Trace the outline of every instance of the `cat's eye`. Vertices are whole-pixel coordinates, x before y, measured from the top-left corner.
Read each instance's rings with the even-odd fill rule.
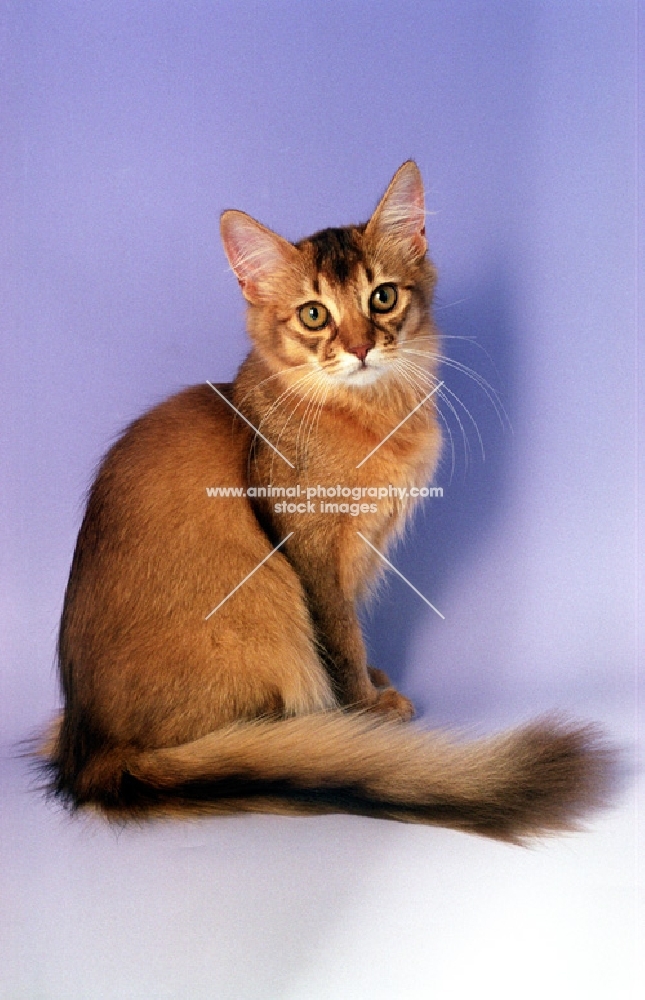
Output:
[[[329,313],[326,307],[318,302],[308,302],[299,309],[298,314],[300,320],[305,327],[310,330],[320,330],[327,324],[329,317]]]
[[[396,286],[392,284],[381,284],[372,293],[370,300],[370,307],[374,312],[385,313],[390,312],[396,304],[398,296]]]

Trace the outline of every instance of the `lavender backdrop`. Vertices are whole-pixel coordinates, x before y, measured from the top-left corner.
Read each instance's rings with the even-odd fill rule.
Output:
[[[293,821],[267,817],[112,832],[93,820],[71,821],[37,797],[12,749],[50,716],[58,702],[53,660],[57,621],[85,490],[102,452],[127,421],[185,383],[232,377],[246,350],[241,299],[218,242],[218,215],[225,207],[240,207],[294,240],[316,228],[365,219],[399,163],[414,156],[426,179],[430,249],[441,273],[437,310],[447,354],[481,373],[500,394],[513,428],[505,428],[482,389],[449,367],[442,374],[478,423],[486,456],[463,409],[470,459],[453,416],[455,471],[442,467],[443,499],[429,500],[396,564],[447,616],[442,622],[403,584],[393,580],[366,621],[373,660],[391,671],[432,723],[453,723],[485,731],[555,706],[604,721],[620,740],[635,741],[636,629],[636,96],[637,4],[626,0],[323,2],[5,0],[0,3],[0,138],[3,497],[0,719],[2,742],[0,997],[462,998],[494,980],[499,997],[517,996],[516,977],[531,968],[521,996],[631,996],[636,987],[636,825],[630,793],[587,834],[527,853],[454,834],[345,818]]]

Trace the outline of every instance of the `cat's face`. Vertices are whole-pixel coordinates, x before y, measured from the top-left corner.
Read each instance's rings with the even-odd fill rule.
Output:
[[[367,225],[324,230],[293,246],[243,213],[230,210],[222,216],[222,235],[226,253],[249,303],[249,331],[259,351],[274,371],[282,371],[289,382],[310,371],[331,386],[358,388],[374,384],[382,378],[397,374],[396,363],[401,346],[426,332],[435,273],[426,256],[422,181],[416,165],[409,161],[398,171]]]

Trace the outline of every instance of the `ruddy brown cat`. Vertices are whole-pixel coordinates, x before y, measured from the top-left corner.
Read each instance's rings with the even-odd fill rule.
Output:
[[[351,513],[277,502],[251,488],[270,484],[287,496],[306,484],[337,483],[350,490],[394,483],[409,491],[432,478],[442,444],[435,406],[437,335],[430,312],[436,274],[426,255],[423,188],[418,168],[410,160],[399,169],[367,224],[325,230],[293,245],[241,212],[225,211],[220,222],[224,248],[246,299],[252,349],[232,384],[194,386],[163,403],[133,423],[104,459],[89,498],[73,560],[61,623],[59,651],[64,708],[45,745],[54,790],[74,807],[93,803],[109,815],[122,816],[188,811],[352,812],[416,822],[438,823],[508,839],[567,827],[602,798],[611,756],[594,728],[543,720],[494,738],[467,743],[408,724],[414,708],[381,671],[369,668],[356,612],[382,568],[380,555],[401,532],[414,503],[389,498]],[[221,485],[230,495],[210,498],[207,490]]]

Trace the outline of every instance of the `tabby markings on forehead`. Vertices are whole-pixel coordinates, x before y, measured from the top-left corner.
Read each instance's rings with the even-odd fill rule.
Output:
[[[329,228],[316,233],[306,241],[313,247],[315,266],[317,271],[334,277],[340,284],[344,284],[357,265],[363,259],[361,249],[356,240],[357,231],[351,228]]]

